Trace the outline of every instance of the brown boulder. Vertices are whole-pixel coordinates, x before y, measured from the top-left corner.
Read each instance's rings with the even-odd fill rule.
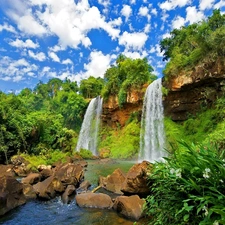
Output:
[[[5,176],[15,176],[15,174],[12,168],[12,165],[0,165],[0,177]]]
[[[82,167],[80,164],[76,165],[71,163],[66,163],[68,164],[64,164],[56,168],[55,171],[54,176],[58,178],[65,186],[71,184],[72,184],[76,187],[78,186],[81,181],[84,177],[84,172]]]
[[[91,185],[92,184],[88,181],[86,180],[82,182],[77,190],[77,193],[87,192],[88,189]]]
[[[25,204],[26,200],[24,195],[23,192],[23,185],[20,183],[14,178],[10,176],[2,176],[4,177],[0,177],[0,216],[20,205]]]
[[[76,187],[75,189],[74,185],[68,185],[65,191],[62,196],[62,200],[64,204],[66,204],[70,203],[70,202],[72,199],[71,195],[75,194]]]
[[[141,162],[143,163],[136,164],[132,167],[130,169],[127,174],[126,178],[123,184],[121,191],[128,194],[135,194],[142,195],[144,196],[149,194],[150,190],[149,188],[147,178],[148,180],[148,175],[152,167],[152,164],[146,161]]]
[[[42,199],[47,199],[47,200],[51,199],[55,197],[57,193],[60,193],[64,191],[65,189],[63,185],[59,179],[53,176],[52,176],[41,182],[36,183],[38,184],[33,185],[33,187],[38,197]]]
[[[143,199],[139,199],[141,198],[137,195],[132,195],[134,196],[120,196],[116,198],[114,203],[113,208],[114,210],[128,218],[136,220],[139,220],[143,215],[143,209],[145,202]]]
[[[23,192],[27,200],[28,199],[36,199],[37,197],[36,192],[34,190],[33,186],[30,184],[24,184],[23,187]]]
[[[52,169],[47,168],[42,170],[41,169],[40,175],[41,173],[41,179],[44,180],[49,177],[53,175],[53,173]]]
[[[110,196],[107,195],[102,193],[97,193],[87,192],[89,193],[84,193],[76,195],[76,203],[81,207],[99,208],[102,209],[106,208],[108,209],[112,208],[113,203],[110,197]]]
[[[32,185],[38,183],[41,179],[41,175],[38,173],[30,173],[27,177],[23,178],[21,182],[24,184],[30,184]]]
[[[100,186],[108,190],[109,191],[119,194],[124,194],[121,191],[122,186],[125,180],[125,176],[123,172],[118,168],[112,174],[105,177],[100,176],[99,181],[99,186]]]

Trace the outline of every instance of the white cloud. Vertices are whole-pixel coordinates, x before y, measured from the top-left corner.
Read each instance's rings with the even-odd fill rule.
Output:
[[[104,7],[108,7],[110,3],[110,0],[98,0],[98,3],[104,6]]]
[[[148,54],[146,50],[145,52],[145,50],[140,52],[134,51],[125,50],[123,53],[125,56],[130,58],[135,59],[147,57]]]
[[[200,0],[199,6],[200,10],[204,11],[204,10],[208,9],[213,8],[213,3],[214,5],[215,0]]]
[[[170,33],[166,33],[162,35],[162,39],[169,38],[171,37],[171,34]]]
[[[94,6],[90,7],[88,0],[81,0],[77,1],[69,0],[30,0],[28,5],[27,1],[23,1],[23,10],[20,9],[19,11],[13,7],[13,1],[11,1],[11,8],[8,14],[17,24],[18,28],[26,34],[42,36],[46,34],[47,35],[55,35],[58,39],[58,44],[63,48],[69,47],[73,48],[77,48],[80,44],[85,47],[89,47],[92,43],[86,34],[93,29],[102,29],[108,33],[108,34],[113,40],[119,37],[120,31],[121,30],[117,27],[121,25],[120,19],[116,18],[107,22],[105,17],[101,14],[98,8]],[[111,2],[108,0],[98,0],[100,4],[106,6]]]
[[[132,8],[128,5],[123,5],[123,7],[121,11],[122,14],[126,19],[127,22],[132,12]]]
[[[186,22],[189,22],[190,24],[198,22],[204,19],[205,18],[204,14],[200,11],[197,11],[196,7],[194,6],[190,7],[187,7],[186,10]]]
[[[137,32],[129,33],[126,31],[120,36],[119,40],[119,44],[122,45],[124,45],[127,49],[140,50],[142,49],[146,42],[148,38],[148,37],[145,33],[141,32]]]
[[[33,51],[29,50],[28,53],[28,55],[34,59],[39,61],[43,61],[46,60],[46,55],[42,52],[36,53],[36,55]]]
[[[144,32],[147,33],[149,33],[151,28],[150,24],[146,24],[145,29],[144,27]]]
[[[62,61],[62,64],[73,64],[73,63],[69,58],[67,59]]]
[[[164,12],[161,18],[162,21],[165,22],[166,22],[166,21],[169,16],[169,14],[165,13]]]
[[[5,57],[0,58],[0,79],[9,81],[18,82],[26,79],[26,75],[27,75],[33,72],[37,72],[38,68],[35,64],[31,64],[23,58],[18,60],[15,60],[9,57],[5,56]]]
[[[87,71],[84,73],[84,77],[86,78],[90,76],[99,77],[104,77],[104,74],[105,72],[110,66],[112,58],[109,54],[105,55],[100,51],[92,51],[89,57],[89,63],[85,64],[84,65],[84,69]]]
[[[219,9],[225,6],[225,1],[224,0],[220,0],[219,2],[214,5],[214,9]]]
[[[164,2],[160,4],[159,3],[159,7],[163,10],[169,11],[176,8],[177,7],[183,7],[187,5],[190,5],[192,2],[192,0],[168,0]]]
[[[149,22],[151,17],[149,14],[149,9],[145,6],[144,8],[143,6],[139,8],[138,16],[139,15],[145,17],[149,18],[148,19]]]
[[[35,49],[39,47],[39,44],[38,43],[34,43],[31,39],[27,39],[26,41],[22,41],[22,40],[17,39],[14,41],[9,42],[10,45],[14,47],[21,48],[31,48]]]
[[[151,11],[152,14],[156,16],[157,16],[158,13],[156,8],[153,8]]]
[[[52,47],[49,47],[49,50],[54,52],[63,51],[67,48],[57,45],[56,45]]]
[[[136,4],[136,0],[130,0],[130,4]]]
[[[0,31],[1,33],[4,29],[5,30],[12,33],[16,33],[16,31],[14,27],[13,26],[6,23],[2,24],[4,25],[0,25]]]
[[[60,62],[60,60],[56,53],[54,52],[48,52],[49,57],[54,61],[56,62]]]
[[[185,25],[185,19],[183,17],[179,16],[175,17],[175,18],[172,22],[172,29],[178,29]]]

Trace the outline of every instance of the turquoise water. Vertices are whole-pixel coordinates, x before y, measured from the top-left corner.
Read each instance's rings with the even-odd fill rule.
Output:
[[[0,219],[0,224],[9,225],[87,225],[91,224],[96,225],[133,225],[134,221],[129,220],[121,216],[112,210],[89,209],[87,208],[79,208],[74,201],[67,205],[62,203],[60,196],[50,201],[32,201],[28,202],[24,205],[17,208],[13,210]],[[116,168],[120,168],[126,173],[134,163],[125,161],[123,162],[115,162],[103,164],[99,164],[98,161],[88,161],[88,165],[87,170],[85,173],[85,179],[90,181],[92,185],[91,189],[97,186],[98,178],[99,174],[105,176],[111,174]],[[139,225],[148,223],[142,219],[137,224]]]

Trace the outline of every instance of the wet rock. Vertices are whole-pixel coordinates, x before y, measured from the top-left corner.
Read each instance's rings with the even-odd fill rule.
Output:
[[[0,177],[0,216],[20,205],[25,204],[26,200],[24,195],[23,192],[23,185],[17,181],[14,177],[8,176],[4,176]]]
[[[52,176],[41,182],[36,183],[38,184],[33,185],[33,187],[36,193],[39,198],[49,200],[55,197],[57,193],[62,193],[65,189],[64,185],[62,183],[57,177]]]
[[[114,203],[113,205],[113,209],[124,216],[130,219],[138,220],[144,215],[143,211],[144,203],[145,205],[145,200],[141,199],[140,198],[138,195],[134,195],[132,196],[120,196],[116,198]]]
[[[5,176],[15,176],[15,174],[12,167],[14,166],[10,165],[0,165],[0,177]]]
[[[75,185],[68,185],[65,191],[62,195],[62,202],[65,204],[69,204],[72,199],[71,195],[72,196],[74,193],[75,195],[76,189],[74,186]]]
[[[27,177],[23,178],[21,182],[24,184],[30,184],[32,185],[38,183],[41,179],[41,175],[38,173],[30,173]]]
[[[49,177],[53,175],[53,173],[52,169],[50,169],[46,168],[46,169],[41,170],[40,175],[41,173],[41,180],[44,180]]]
[[[77,202],[78,206],[83,207],[97,208],[104,209],[108,209],[112,208],[113,203],[111,199],[108,195],[101,193],[97,193],[87,192],[89,193],[84,193],[76,195],[76,204]]]
[[[68,164],[64,164],[56,168],[55,171],[54,176],[56,177],[66,186],[70,184],[72,184],[76,187],[78,187],[79,184],[84,177],[84,172],[82,166],[78,164],[79,165],[77,165],[70,163],[66,163]]]
[[[23,187],[23,191],[24,195],[26,198],[27,199],[36,199],[37,197],[36,193],[32,185],[30,184],[24,184]]]
[[[152,167],[152,164],[146,161],[142,161],[144,162],[136,164],[132,167],[131,167],[126,176],[126,178],[122,186],[121,191],[127,194],[137,194],[141,196],[145,196],[149,194],[150,190],[148,184],[148,180],[147,180]]]
[[[118,167],[112,174],[105,177],[100,176],[99,181],[99,186],[100,186],[108,190],[109,191],[113,192],[117,194],[123,194],[123,192],[121,192],[121,189],[126,178],[124,173]]]
[[[80,164],[82,168],[86,168],[88,166],[88,162],[83,160],[79,161],[75,164]]]
[[[51,170],[52,168],[52,166],[50,165],[39,165],[38,167],[38,171],[41,172],[43,170]]]
[[[88,181],[86,180],[82,182],[77,190],[77,193],[87,192],[88,189],[91,185],[92,184]]]

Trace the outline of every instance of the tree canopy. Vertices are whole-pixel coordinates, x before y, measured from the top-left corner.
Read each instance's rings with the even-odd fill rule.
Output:
[[[175,29],[170,33],[170,37],[163,39],[160,44],[162,50],[164,55],[164,60],[169,60],[164,71],[165,76],[173,76],[179,73],[181,70],[191,68],[199,62],[203,60],[214,59],[225,55],[225,15],[220,13],[219,8],[213,11],[212,16],[208,17],[208,19],[179,29]]]

